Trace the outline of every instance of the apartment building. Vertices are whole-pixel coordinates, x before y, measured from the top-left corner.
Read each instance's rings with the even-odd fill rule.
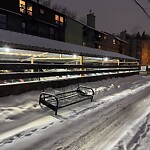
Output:
[[[22,33],[29,34],[42,37],[63,41],[65,40],[65,17],[64,15],[57,12],[41,5],[33,1],[29,0],[2,0],[4,1],[0,1],[0,28],[8,30]]]
[[[70,18],[63,14],[42,5],[32,0],[1,0],[0,3],[0,29],[8,30],[21,33],[47,38],[51,39],[70,43],[89,47],[94,48],[106,50],[116,52],[127,55],[129,54],[129,47],[127,42],[118,38],[111,34],[106,32],[96,30],[95,27],[95,21],[96,17],[92,11],[87,15],[87,24],[84,24]]]

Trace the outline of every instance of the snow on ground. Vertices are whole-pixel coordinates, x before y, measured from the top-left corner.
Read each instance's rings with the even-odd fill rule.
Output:
[[[95,91],[94,102],[86,101],[58,110],[58,114],[56,117],[53,111],[45,107],[38,106],[38,101],[41,91],[34,91],[15,96],[11,96],[0,98],[0,150],[25,150],[29,149],[36,150],[110,150],[108,149],[116,150],[125,149],[149,150],[150,144],[150,103],[150,76],[143,77],[138,75],[120,78],[114,78],[90,83],[86,83],[83,85],[92,87]],[[52,94],[76,88],[78,85],[74,85],[61,89],[45,89]]]

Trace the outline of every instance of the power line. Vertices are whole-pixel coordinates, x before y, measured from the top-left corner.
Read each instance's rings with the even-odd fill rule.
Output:
[[[137,2],[137,0],[133,0],[141,9],[146,15],[150,20],[150,16],[146,11],[140,4],[141,3]],[[150,0],[147,1],[150,3]]]

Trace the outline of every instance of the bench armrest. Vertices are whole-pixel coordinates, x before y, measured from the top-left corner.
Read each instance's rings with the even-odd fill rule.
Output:
[[[86,95],[90,95],[93,96],[94,94],[94,90],[92,88],[84,86],[80,86],[77,88],[77,92],[78,91]]]
[[[54,106],[54,107],[58,108],[59,102],[58,103],[58,98],[54,95],[48,94],[50,93],[42,92],[40,95],[39,100],[39,104],[44,103],[42,104],[48,103]],[[51,103],[52,98],[54,101],[55,99],[56,105],[57,106],[55,106],[52,104]],[[48,101],[49,100],[51,101]]]

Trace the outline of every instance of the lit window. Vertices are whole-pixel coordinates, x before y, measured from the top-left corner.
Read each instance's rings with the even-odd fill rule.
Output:
[[[58,24],[59,24],[59,15],[55,15],[55,23]]]
[[[19,3],[20,9],[21,14],[22,13],[25,13],[25,2],[26,1],[20,0],[20,5]]]
[[[98,48],[101,49],[101,46],[99,44]]]
[[[63,25],[64,23],[64,18],[60,16],[60,25]]]
[[[83,42],[83,46],[86,46],[86,44],[87,43]]]
[[[55,15],[55,23],[61,26],[65,25],[64,24],[64,17],[57,15]]]
[[[45,13],[44,9],[40,9],[40,13],[43,14]]]
[[[27,14],[31,16],[32,16],[32,4],[28,3],[27,6]]]
[[[104,40],[105,39],[108,37],[104,36]]]
[[[26,2],[24,0],[20,0],[19,7],[20,5],[20,12],[26,14],[26,13],[31,16],[32,16],[32,4],[29,3],[28,2],[26,7]]]
[[[114,38],[113,40],[113,44],[115,45],[116,44],[116,40]]]
[[[101,38],[101,35],[97,36],[100,38]]]

